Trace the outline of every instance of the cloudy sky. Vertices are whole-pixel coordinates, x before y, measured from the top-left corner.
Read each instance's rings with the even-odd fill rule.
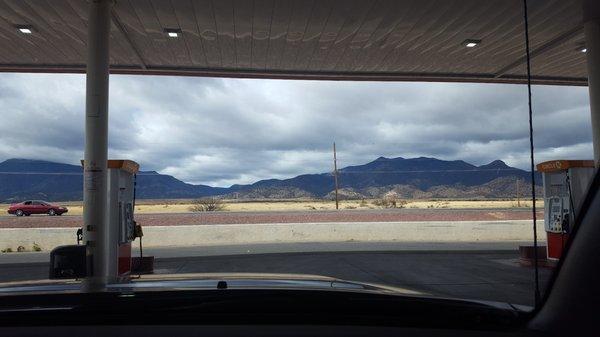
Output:
[[[512,166],[527,168],[529,159],[527,103],[526,87],[517,85],[431,83],[330,82],[269,80],[247,80],[116,75],[111,77],[109,158],[129,158],[140,163],[143,170],[153,170],[172,175],[187,182],[223,186],[239,183],[249,183],[266,178],[284,178],[306,173],[331,171],[332,142],[337,141],[339,166],[362,164],[379,157],[411,157],[426,156],[452,160],[459,159],[478,165],[500,158]],[[83,157],[84,136],[85,78],[80,75],[0,74],[0,161],[10,158],[42,159],[75,164]],[[533,89],[536,162],[559,158],[593,158],[587,88],[573,87],[538,86]]]

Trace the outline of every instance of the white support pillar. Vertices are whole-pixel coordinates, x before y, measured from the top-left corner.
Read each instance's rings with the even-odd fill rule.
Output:
[[[92,0],[90,4],[88,32],[86,82],[85,147],[84,176],[84,240],[86,244],[87,258],[87,276],[83,283],[82,291],[101,291],[105,289],[108,277],[108,254],[107,183],[108,129],[109,56],[109,40],[112,0]]]
[[[590,100],[591,118],[593,140],[594,160],[596,168],[600,168],[600,1],[596,0],[585,0],[583,8],[584,29],[585,35],[585,42],[587,62],[588,84]]]

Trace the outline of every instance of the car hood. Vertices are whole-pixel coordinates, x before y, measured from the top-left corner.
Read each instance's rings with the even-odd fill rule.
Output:
[[[340,289],[400,293],[417,295],[421,293],[406,289],[345,280],[319,275],[297,274],[251,273],[189,273],[185,274],[159,274],[143,275],[128,282],[109,284],[106,291],[149,290],[205,289],[216,289],[219,282],[225,281],[229,288],[284,288],[297,289],[301,288],[324,289]],[[0,283],[0,295],[15,293],[36,292],[74,291],[79,290],[81,282],[73,280],[35,280],[33,281],[24,281]]]
[[[525,312],[532,311],[532,307],[493,301],[457,299],[435,296],[427,293],[406,288],[365,282],[351,281],[320,275],[295,274],[253,273],[191,273],[187,274],[161,274],[143,275],[129,282],[112,284],[107,286],[107,292],[128,293],[142,291],[210,290],[216,290],[224,286],[228,289],[251,289],[344,291],[405,296],[421,298],[443,299],[468,303],[475,303],[506,310],[515,310]],[[15,295],[66,292],[80,292],[81,282],[70,280],[39,280],[35,281],[0,283],[0,296],[7,295]]]

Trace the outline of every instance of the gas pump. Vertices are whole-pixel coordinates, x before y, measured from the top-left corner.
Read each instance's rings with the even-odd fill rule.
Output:
[[[136,237],[136,225],[134,219],[134,182],[135,174],[139,171],[139,166],[136,162],[128,160],[108,160],[108,167],[107,175],[108,197],[107,203],[108,215],[108,232],[110,245],[109,250],[109,270],[109,277],[116,281],[121,281],[125,278],[129,278],[131,272],[132,262],[131,249],[132,242]]]
[[[594,169],[594,164],[593,160],[554,160],[541,163],[537,165],[537,170],[542,173],[543,177],[544,195],[544,224],[547,235],[547,253],[549,259],[560,259],[565,245],[572,228],[576,215],[575,213],[583,199],[587,190],[588,185],[593,177]]]
[[[134,220],[135,196],[135,176],[139,169],[139,165],[135,161],[125,160],[109,160],[107,175],[107,203],[108,221],[107,225],[108,245],[107,249],[108,259],[108,281],[112,283],[128,281],[132,270],[132,242],[137,236],[141,239],[142,233],[141,226],[138,226]],[[50,255],[50,278],[80,278],[85,277],[85,241],[84,245],[62,246],[55,248]],[[78,244],[85,237],[84,231],[78,230],[77,235]]]

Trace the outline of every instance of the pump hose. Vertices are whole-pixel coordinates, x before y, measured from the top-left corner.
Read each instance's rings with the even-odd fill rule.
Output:
[[[143,252],[142,235],[138,236],[139,240],[140,258],[138,268],[138,278],[141,277],[141,266],[143,259]],[[132,200],[133,208],[133,213],[135,214],[136,191],[137,183],[137,174],[134,174],[133,195],[133,202]],[[137,234],[137,222],[134,221],[134,224],[135,228],[134,230]]]

